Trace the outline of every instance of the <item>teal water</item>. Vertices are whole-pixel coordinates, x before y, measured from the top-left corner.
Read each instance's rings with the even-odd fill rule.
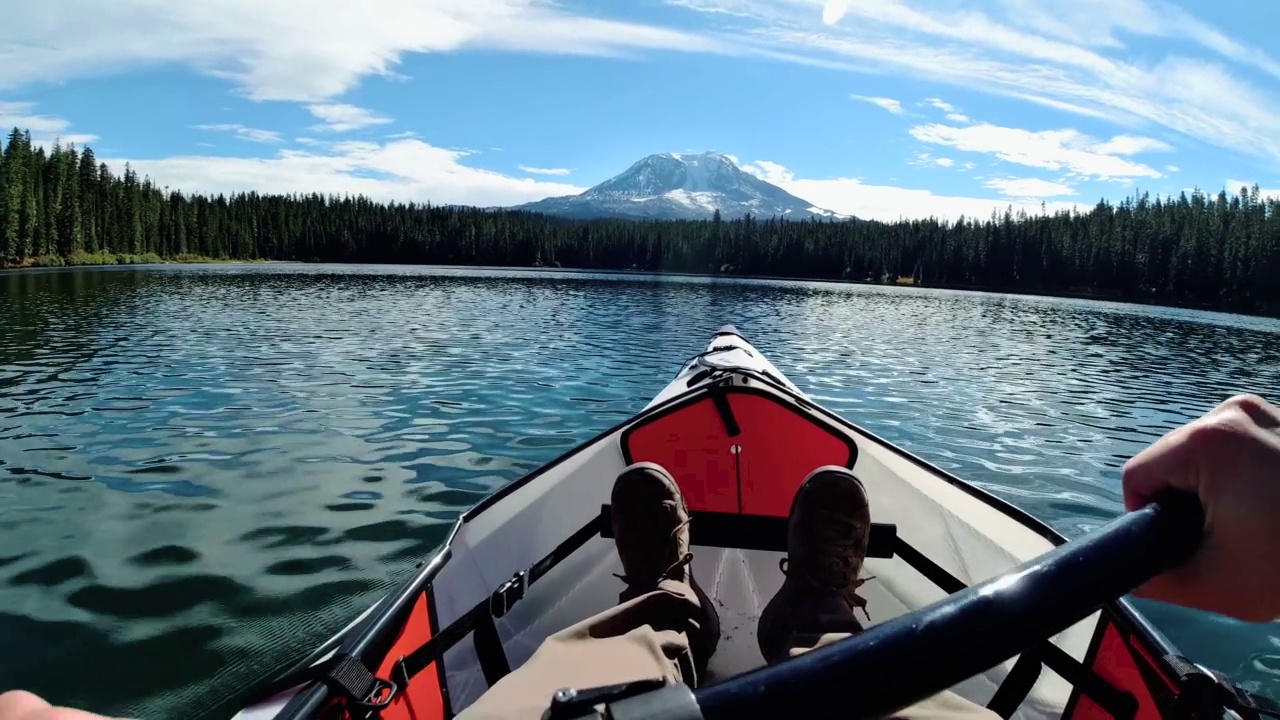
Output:
[[[218,704],[331,635],[434,549],[457,514],[495,489],[641,409],[723,322],[733,322],[806,392],[836,412],[1029,510],[1071,537],[1098,526],[1120,511],[1119,468],[1144,445],[1238,391],[1280,398],[1280,321],[1173,309],[1061,299],[811,283],[499,270],[290,265],[252,265],[0,273],[0,639],[0,690],[19,686],[83,708],[142,717],[189,717]],[[1280,634],[1274,626],[1252,626],[1147,603],[1148,615],[1190,656],[1235,676],[1249,688],[1280,695]]]

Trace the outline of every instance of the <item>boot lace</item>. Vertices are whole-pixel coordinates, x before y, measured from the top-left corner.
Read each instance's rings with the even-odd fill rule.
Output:
[[[693,558],[692,552],[687,551],[682,554],[664,570],[652,577],[633,578],[617,573],[612,574],[629,586],[636,582],[644,581],[647,585],[651,579],[654,587],[663,579],[674,579],[678,576],[678,572],[691,563]],[[686,518],[675,526],[669,534],[668,541],[673,541],[683,529],[689,525],[691,518]]]
[[[814,509],[815,516],[809,520],[812,530],[805,539],[807,560],[792,568],[787,557],[779,560],[779,569],[785,576],[794,571],[804,580],[818,589],[840,595],[851,609],[861,610],[870,622],[866,599],[857,593],[858,589],[875,577],[859,578],[858,574],[866,552],[866,528],[860,523],[842,514],[823,509]]]

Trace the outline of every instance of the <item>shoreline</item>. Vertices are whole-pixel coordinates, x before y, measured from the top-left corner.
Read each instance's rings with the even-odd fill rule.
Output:
[[[38,271],[183,265],[342,265],[359,267],[438,268],[472,270],[503,270],[507,271],[610,275],[659,276],[732,280],[750,280],[782,282],[810,282],[834,285],[971,292],[992,295],[1007,295],[1085,300],[1153,307],[1211,312],[1269,319],[1280,319],[1280,309],[1253,312],[1198,303],[1127,297],[1086,290],[1053,291],[1035,288],[1003,288],[966,285],[920,285],[913,283],[887,282],[834,278],[819,278],[775,275],[702,273],[637,269],[615,269],[537,266],[471,265],[415,263],[384,263],[214,258],[195,256],[168,258],[109,254],[90,256],[101,262],[68,261],[45,264],[34,258],[21,265],[0,264],[0,272],[7,274],[26,271]]]

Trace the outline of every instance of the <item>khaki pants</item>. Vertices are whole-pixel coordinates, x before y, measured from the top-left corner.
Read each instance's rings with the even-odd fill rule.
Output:
[[[701,614],[698,599],[688,584],[665,579],[656,590],[619,605],[548,637],[524,665],[510,673],[457,717],[469,720],[496,718],[541,718],[556,690],[568,687],[580,689],[659,677],[696,685],[688,635],[698,632],[697,619]],[[1001,720],[996,714],[947,691],[901,711],[895,717],[907,720]],[[846,632],[794,637],[793,656],[849,636]]]

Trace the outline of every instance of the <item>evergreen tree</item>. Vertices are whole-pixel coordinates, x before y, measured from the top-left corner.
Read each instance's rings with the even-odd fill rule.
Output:
[[[1280,201],[1263,197],[1256,186],[1209,196],[1197,190],[1166,199],[1139,194],[1115,204],[1100,200],[1089,212],[1067,211],[1032,216],[1008,209],[983,220],[965,217],[949,223],[932,218],[897,222],[789,220],[771,217],[725,218],[717,211],[709,221],[578,220],[520,212],[394,202],[378,203],[364,197],[241,194],[213,197],[160,188],[127,165],[118,177],[89,149],[55,145],[48,151],[34,147],[29,134],[15,128],[0,147],[0,264],[23,264],[58,257],[76,259],[84,250],[102,259],[196,255],[208,258],[561,267],[716,273],[880,282],[1054,294],[1075,294],[1280,315]]]

